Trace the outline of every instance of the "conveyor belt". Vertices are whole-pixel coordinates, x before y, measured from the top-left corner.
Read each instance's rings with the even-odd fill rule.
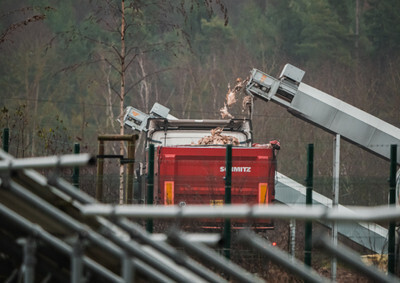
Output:
[[[252,70],[251,78],[246,87],[246,91],[251,94],[266,101],[272,101],[282,106],[295,116],[321,128],[331,133],[340,134],[344,139],[361,147],[385,159],[390,159],[390,146],[394,144],[400,147],[400,129],[364,111],[349,104],[326,93],[301,82],[304,73],[305,72],[287,63],[279,79],[274,78],[256,69]],[[400,164],[400,149],[397,152],[397,163]]]

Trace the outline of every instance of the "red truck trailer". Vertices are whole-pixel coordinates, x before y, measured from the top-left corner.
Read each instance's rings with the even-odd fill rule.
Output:
[[[206,136],[210,136],[210,131],[216,128],[222,129],[221,136],[235,137],[237,145],[232,147],[232,180],[231,199],[233,204],[268,205],[274,201],[276,161],[276,148],[270,144],[252,145],[251,125],[249,120],[182,120],[150,119],[147,135],[147,142],[156,145],[154,167],[155,177],[153,203],[160,205],[177,205],[182,206],[196,204],[223,205],[225,190],[225,174],[226,146],[222,145],[198,145],[198,141]],[[273,228],[271,220],[256,220],[252,224],[261,229]],[[204,219],[202,227],[217,227],[221,221],[211,223]],[[233,225],[240,226],[247,225],[248,223],[234,221]]]
[[[168,147],[160,146],[157,150],[155,163],[156,181],[157,185],[155,198],[158,204],[171,205],[177,204],[182,206],[192,204],[223,205],[225,190],[225,166],[226,148],[213,146],[186,147],[182,146]],[[272,148],[264,147],[253,148],[232,147],[232,203],[261,204],[271,203],[274,199],[275,160]]]

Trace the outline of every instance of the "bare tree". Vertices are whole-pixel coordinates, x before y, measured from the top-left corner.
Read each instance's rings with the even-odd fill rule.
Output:
[[[211,15],[216,8],[220,9],[227,23],[227,12],[223,3],[219,0],[165,1],[132,1],[122,0],[118,2],[106,0],[99,0],[94,3],[93,11],[86,20],[101,30],[96,33],[90,32],[84,29],[78,28],[72,32],[77,38],[86,40],[93,43],[97,46],[94,52],[90,55],[91,63],[102,63],[105,91],[108,108],[107,112],[112,120],[114,116],[119,118],[119,134],[124,136],[124,126],[122,117],[126,106],[125,102],[127,95],[135,91],[144,103],[146,110],[149,110],[150,96],[150,86],[148,79],[152,76],[169,69],[158,68],[146,69],[146,54],[162,53],[167,54],[172,54],[180,49],[190,47],[190,37],[184,30],[190,13],[194,8],[202,6]],[[111,93],[117,96],[118,104],[118,114],[111,113]],[[120,195],[119,202],[123,203],[123,190],[124,166],[120,165]],[[119,149],[120,155],[124,156],[125,150],[125,143],[121,141]],[[116,129],[112,124],[111,128]]]

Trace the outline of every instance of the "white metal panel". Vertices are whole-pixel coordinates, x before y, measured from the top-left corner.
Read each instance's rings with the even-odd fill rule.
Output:
[[[390,144],[397,144],[400,148],[400,129],[347,103],[303,83],[301,83],[295,96],[290,104],[289,111],[295,115],[307,120],[333,133],[339,134],[346,139],[374,152],[379,155],[384,157],[390,160]],[[398,151],[397,162],[400,163],[400,151]]]
[[[181,130],[177,131],[170,130],[166,132],[162,131],[157,131],[152,134],[152,141],[156,145],[168,146],[187,145],[197,145],[199,140],[207,136],[211,136],[209,129],[204,131],[195,130],[191,130],[185,131]],[[236,137],[243,146],[247,145],[246,144],[246,139],[247,139],[246,135],[240,132],[228,132],[224,131],[221,135],[227,136],[231,136]],[[161,143],[154,142],[155,141],[159,141]]]
[[[290,110],[294,109],[296,112],[296,114],[306,119],[317,123],[325,128],[329,129],[331,125],[333,120],[337,113],[337,107],[332,107],[332,105],[326,103],[312,96],[305,92],[297,91],[290,105]],[[332,101],[333,105],[337,105],[341,104],[337,101]]]

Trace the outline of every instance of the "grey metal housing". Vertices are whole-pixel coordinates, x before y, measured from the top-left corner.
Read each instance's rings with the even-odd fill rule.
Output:
[[[250,79],[246,87],[246,91],[250,94],[267,101],[271,100],[286,108],[290,113],[331,133],[339,134],[348,141],[354,143],[367,150],[377,155],[386,159],[390,159],[390,145],[395,144],[400,145],[400,129],[382,120],[328,94],[301,82],[303,71],[287,63],[279,79],[274,78],[256,69],[252,70]],[[397,152],[397,163],[400,164],[400,151]]]

